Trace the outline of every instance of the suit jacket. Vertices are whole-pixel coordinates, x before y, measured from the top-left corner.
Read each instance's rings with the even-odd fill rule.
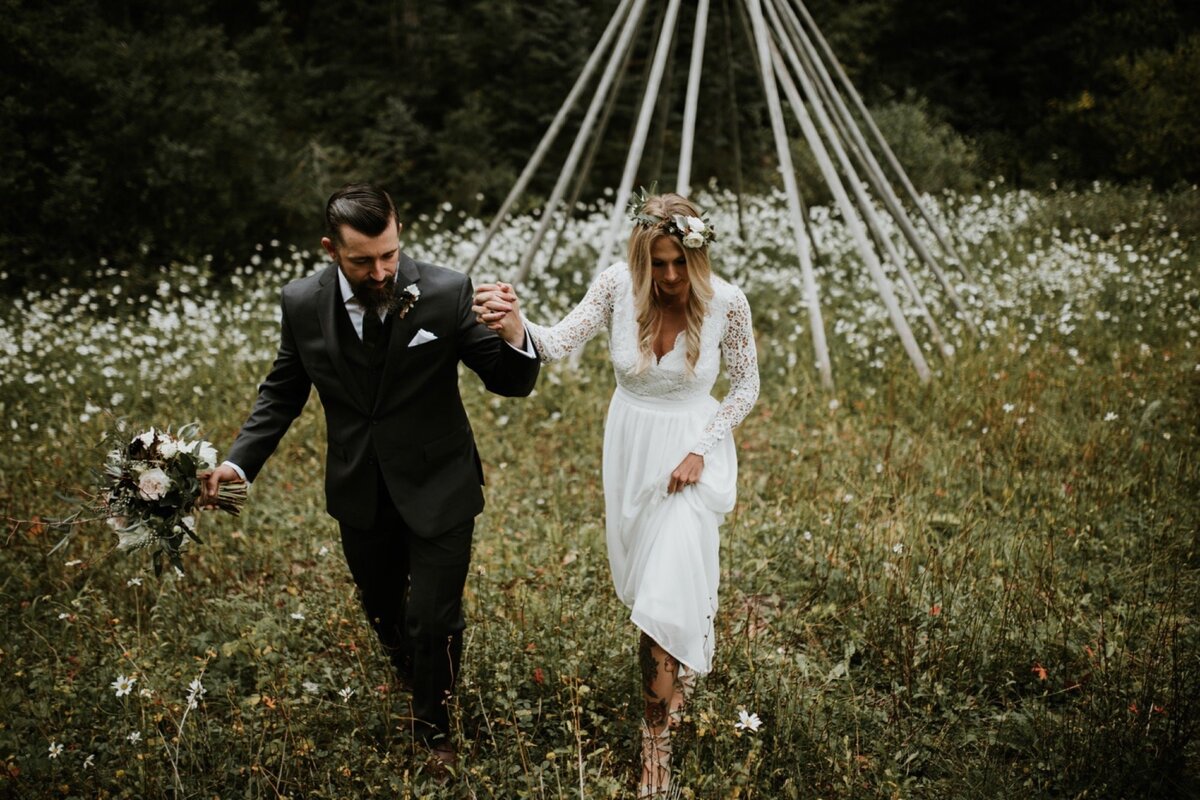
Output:
[[[484,508],[482,467],[458,387],[459,360],[479,375],[490,391],[507,396],[526,396],[532,391],[539,369],[538,359],[521,354],[475,320],[471,310],[473,291],[469,278],[459,273],[400,255],[396,278],[399,288],[415,283],[421,293],[404,318],[393,318],[386,362],[375,399],[364,398],[343,354],[336,314],[344,313],[336,265],[290,283],[282,291],[281,345],[271,370],[260,387],[257,401],[227,457],[253,481],[306,401],[314,385],[324,406],[328,435],[325,486],[328,512],[342,524],[365,529],[373,523],[378,501],[379,471],[404,522],[419,536],[430,537],[474,517]],[[407,346],[420,328],[435,334],[437,339],[414,347]]]

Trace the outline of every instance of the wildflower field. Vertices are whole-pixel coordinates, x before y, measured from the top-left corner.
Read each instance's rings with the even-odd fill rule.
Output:
[[[974,337],[943,302],[931,304],[955,353],[948,359],[927,348],[935,380],[919,383],[837,216],[815,207],[812,219],[836,391],[821,390],[782,197],[733,198],[720,192],[700,196],[722,235],[712,250],[717,271],[745,288],[753,309],[763,387],[757,407],[735,433],[741,461],[739,505],[722,530],[722,590],[715,671],[701,683],[675,751],[682,798],[1188,797],[1200,792],[1200,502],[1200,192],[1100,188],[1041,195],[992,187],[983,195],[932,198],[974,279],[955,277],[980,333]],[[469,629],[454,717],[463,752],[459,775],[439,786],[407,734],[407,697],[392,690],[387,663],[359,609],[322,492],[324,422],[315,395],[255,484],[242,516],[203,514],[182,575],[153,576],[145,553],[116,552],[116,536],[101,519],[60,527],[105,461],[101,435],[124,417],[129,431],[193,422],[224,453],[246,415],[276,347],[279,286],[322,265],[315,239],[304,248],[272,242],[235,274],[217,281],[206,265],[175,265],[149,278],[98,264],[94,276],[0,301],[0,514],[6,521],[0,557],[0,797],[177,798],[631,797],[640,713],[634,631],[608,580],[599,479],[603,417],[613,383],[602,342],[592,342],[579,361],[546,367],[531,399],[495,399],[467,372],[461,383],[486,468],[488,508],[479,519],[467,596]],[[553,256],[520,291],[528,319],[553,322],[584,293],[605,223],[603,206],[583,209],[562,230]],[[449,211],[406,227],[405,244],[416,258],[464,265],[484,225]],[[508,223],[478,279],[509,275],[536,218]],[[932,297],[942,296],[924,270],[913,267]]]

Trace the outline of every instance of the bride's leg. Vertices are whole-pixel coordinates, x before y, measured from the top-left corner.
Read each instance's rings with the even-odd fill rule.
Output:
[[[653,732],[657,733],[668,724],[675,687],[678,662],[646,634],[642,633],[640,637],[639,650],[639,658],[641,667],[643,696],[645,703],[644,719]]]
[[[676,677],[679,667],[679,663],[646,634],[641,633],[639,645],[639,659],[641,668],[643,698],[645,703],[642,736],[642,772],[639,784],[638,797],[653,797],[665,793],[669,787],[671,746],[670,739],[671,712],[676,710]]]

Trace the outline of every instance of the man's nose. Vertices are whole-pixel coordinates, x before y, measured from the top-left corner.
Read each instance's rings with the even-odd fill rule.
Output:
[[[385,280],[388,276],[388,271],[392,262],[385,259],[378,259],[374,262],[371,274],[371,279],[378,281]]]

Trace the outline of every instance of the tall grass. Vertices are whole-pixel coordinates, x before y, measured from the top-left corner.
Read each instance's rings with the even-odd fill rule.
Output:
[[[731,197],[703,197],[725,234],[714,253],[720,269],[747,289],[755,316],[764,392],[736,435],[741,458],[740,503],[722,531],[722,589],[716,669],[701,685],[675,758],[685,798],[1166,797],[1195,794],[1200,691],[1197,427],[1200,319],[1195,191],[1170,197],[1102,187],[1084,194],[945,196],[938,203],[979,281],[959,283],[985,335],[975,341],[954,321],[946,326],[958,352],[922,387],[890,334],[837,220],[814,210],[838,391],[819,390],[780,197],[749,198],[746,238],[736,237]],[[102,265],[91,290],[74,287],[13,300],[0,317],[0,403],[5,421],[0,509],[7,522],[0,572],[4,608],[0,668],[0,792],[14,797],[629,797],[640,711],[634,630],[611,588],[603,540],[599,445],[612,377],[601,343],[591,344],[579,364],[548,367],[530,400],[492,398],[468,372],[461,382],[488,473],[488,509],[479,520],[467,595],[469,626],[454,719],[464,752],[461,774],[440,787],[408,736],[407,708],[360,612],[321,493],[324,426],[315,396],[255,485],[242,518],[206,517],[184,577],[153,578],[140,558],[114,552],[115,537],[98,521],[64,533],[46,522],[67,512],[102,459],[98,434],[119,414],[138,426],[201,420],[208,439],[228,447],[274,351],[278,285],[317,266],[316,255],[276,244],[224,286],[211,286],[202,267],[174,266],[155,288],[136,285]],[[550,321],[582,294],[603,213],[588,208],[566,228],[556,264],[523,290],[527,316]],[[479,221],[428,218],[413,253],[457,264]],[[496,264],[508,264],[532,219],[506,227]],[[757,733],[735,728],[740,709],[764,721]],[[121,675],[137,681],[124,697],[110,685]]]

